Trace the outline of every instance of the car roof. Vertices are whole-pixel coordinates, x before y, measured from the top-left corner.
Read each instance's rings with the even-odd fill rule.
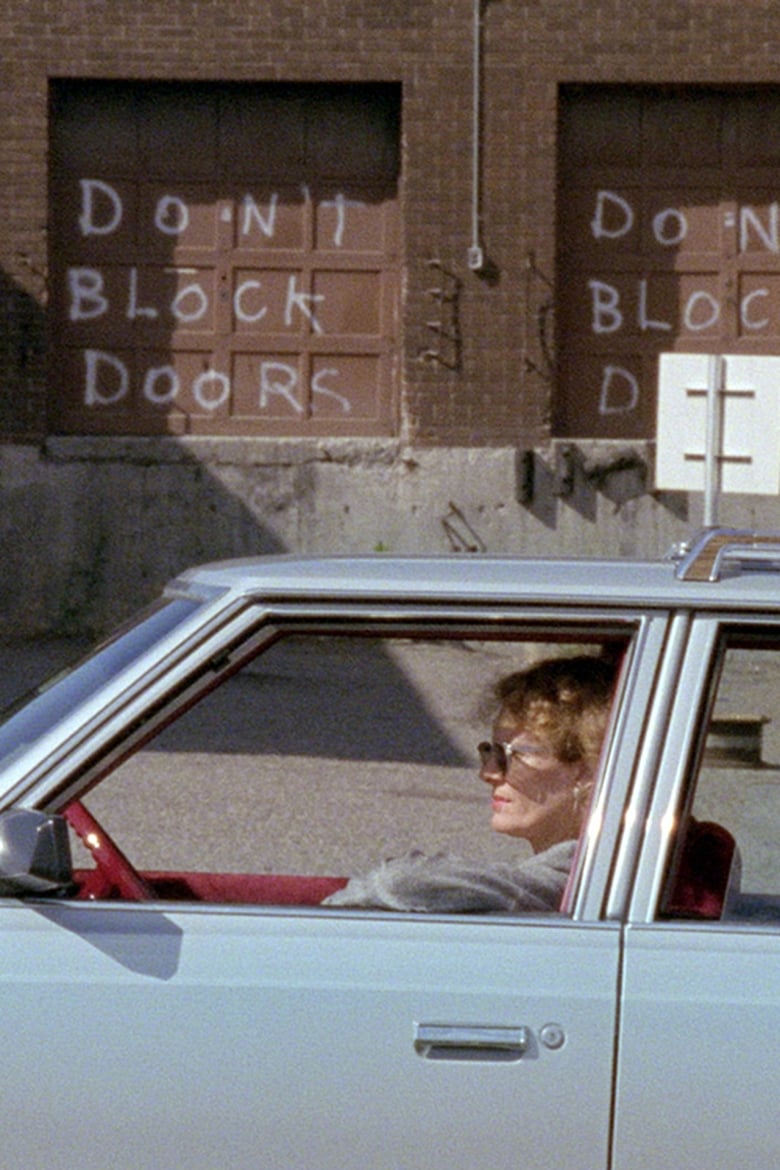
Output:
[[[760,557],[725,560],[718,570],[719,580],[680,580],[680,561],[538,557],[471,554],[393,556],[383,553],[353,556],[300,556],[289,554],[220,562],[190,569],[171,583],[175,591],[228,590],[231,594],[260,599],[411,600],[451,601],[534,602],[641,607],[780,609],[780,535],[777,549]]]

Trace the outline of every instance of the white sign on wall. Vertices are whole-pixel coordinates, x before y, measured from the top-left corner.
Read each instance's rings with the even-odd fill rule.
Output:
[[[664,490],[703,491],[707,488],[708,457],[715,462],[719,491],[769,495],[780,493],[780,356],[728,355],[716,359],[706,354],[666,354],[660,356],[657,424],[656,487]],[[717,369],[718,383],[713,386],[713,369]],[[716,446],[708,453],[708,441]]]

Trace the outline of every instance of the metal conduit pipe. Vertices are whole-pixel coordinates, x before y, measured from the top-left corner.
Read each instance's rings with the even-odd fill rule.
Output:
[[[468,266],[471,271],[478,272],[484,268],[484,256],[481,240],[480,210],[481,202],[481,152],[480,154],[482,77],[481,46],[481,17],[483,0],[474,0],[472,40],[473,59],[472,80],[472,183],[471,232],[471,243],[467,255]]]

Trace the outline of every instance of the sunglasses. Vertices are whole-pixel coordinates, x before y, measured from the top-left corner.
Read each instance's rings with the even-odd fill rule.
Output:
[[[550,750],[541,746],[526,744],[515,744],[497,741],[483,741],[478,744],[477,749],[482,766],[490,764],[503,773],[507,773],[513,758],[517,758],[520,762],[529,766],[534,766],[534,762],[551,756]]]

